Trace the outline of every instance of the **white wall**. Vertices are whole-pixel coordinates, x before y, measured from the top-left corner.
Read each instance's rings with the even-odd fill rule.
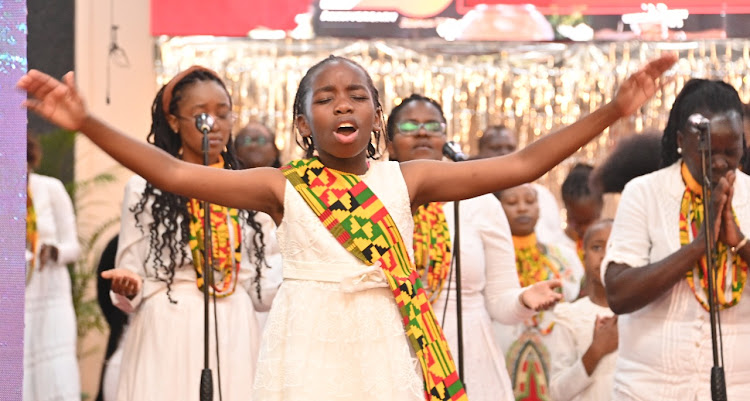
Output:
[[[75,67],[77,84],[87,102],[90,111],[118,129],[135,137],[145,139],[150,127],[150,106],[157,89],[154,65],[154,41],[149,32],[149,0],[76,0],[75,29]],[[123,184],[133,173],[121,167],[82,136],[76,142],[75,180],[83,180],[114,169],[118,178],[116,183],[97,186],[95,190],[84,195],[85,199],[78,199],[78,204],[84,206],[78,217],[79,234],[86,237],[105,221],[120,214]],[[100,370],[106,345],[106,335],[95,330],[79,344],[82,390],[93,398],[98,388]],[[118,25],[117,42],[129,57],[129,67],[122,67],[112,63],[110,67],[110,105],[105,102],[107,79],[108,52],[110,44],[110,25]],[[104,245],[120,228],[115,225],[102,239],[93,253],[97,261]],[[90,296],[95,296],[95,280],[91,285]]]

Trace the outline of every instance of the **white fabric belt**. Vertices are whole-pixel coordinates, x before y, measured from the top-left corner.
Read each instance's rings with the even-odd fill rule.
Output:
[[[348,263],[346,264],[330,263],[328,264],[316,262],[312,263],[308,262],[292,261],[287,260],[284,265],[283,272],[283,279],[289,279],[340,283],[341,290],[344,292],[356,292],[374,288],[387,288],[388,284],[379,262],[371,266],[359,266]]]

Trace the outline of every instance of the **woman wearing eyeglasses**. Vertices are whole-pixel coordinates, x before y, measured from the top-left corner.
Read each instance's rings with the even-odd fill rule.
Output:
[[[543,282],[521,289],[516,275],[515,260],[509,225],[499,201],[493,195],[489,194],[460,202],[460,230],[461,234],[463,347],[464,372],[460,372],[471,400],[514,400],[502,351],[495,345],[491,320],[509,324],[517,324],[534,315],[535,311],[551,307],[561,296],[552,289],[560,285],[558,281]],[[450,273],[453,247],[454,203],[433,202],[419,207],[414,211],[414,252],[415,264],[422,277],[437,316],[440,320],[454,358],[458,358],[456,315],[455,275]],[[440,160],[446,139],[446,122],[440,104],[433,100],[417,94],[413,94],[393,109],[387,124],[387,132],[391,142],[388,147],[390,158],[405,163],[419,159]]]
[[[199,396],[199,381],[204,364],[204,325],[203,286],[207,284],[206,273],[213,269],[214,283],[208,283],[210,292],[215,295],[216,319],[210,312],[210,368],[213,374],[214,399],[248,401],[252,390],[260,334],[255,310],[268,310],[277,288],[260,284],[269,270],[263,256],[265,247],[260,224],[253,212],[213,205],[209,208],[212,239],[213,266],[206,268],[203,262],[203,217],[205,210],[201,202],[157,189],[140,176],[134,176],[126,185],[115,269],[104,271],[102,277],[112,279],[113,304],[131,315],[123,343],[123,353],[116,401],[197,400]],[[214,123],[208,134],[208,157],[211,168],[238,169],[231,136],[233,120],[231,99],[223,83],[214,71],[195,66],[178,74],[156,94],[152,107],[152,122],[148,142],[177,158],[196,164],[203,164],[203,135],[196,127],[196,117],[205,112],[213,117]]]

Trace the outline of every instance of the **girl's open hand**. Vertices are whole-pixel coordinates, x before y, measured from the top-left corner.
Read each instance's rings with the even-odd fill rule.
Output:
[[[117,268],[115,269],[107,270],[101,273],[102,278],[111,280],[111,288],[113,292],[127,297],[131,299],[140,292],[142,280],[139,275],[129,270],[121,268]]]
[[[85,104],[75,87],[73,71],[69,72],[63,77],[63,82],[59,81],[48,75],[37,70],[32,69],[17,82],[17,87],[26,91],[30,97],[22,104],[26,107],[50,122],[65,129],[78,131],[88,115]]]
[[[554,279],[536,283],[530,286],[523,291],[520,296],[522,304],[528,308],[537,311],[549,309],[562,299],[562,294],[554,290],[560,288],[561,284],[560,280]]]
[[[678,58],[675,54],[667,54],[649,62],[648,64],[632,75],[621,85],[612,103],[613,103],[622,116],[626,116],[632,114],[645,103],[648,99],[652,97],[663,84],[660,80],[661,75],[675,64]]]

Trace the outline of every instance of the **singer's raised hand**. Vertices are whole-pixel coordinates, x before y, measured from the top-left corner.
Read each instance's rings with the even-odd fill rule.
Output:
[[[31,96],[22,104],[26,107],[50,122],[62,128],[75,131],[79,130],[88,115],[87,109],[83,100],[75,87],[73,71],[66,73],[62,82],[44,73],[32,69],[17,81],[17,87],[26,91]]]
[[[674,65],[678,58],[676,54],[667,54],[648,63],[648,64],[632,75],[621,85],[612,103],[617,109],[622,116],[630,115],[640,108],[648,99],[654,95],[659,88],[663,86],[666,82],[661,75]]]

